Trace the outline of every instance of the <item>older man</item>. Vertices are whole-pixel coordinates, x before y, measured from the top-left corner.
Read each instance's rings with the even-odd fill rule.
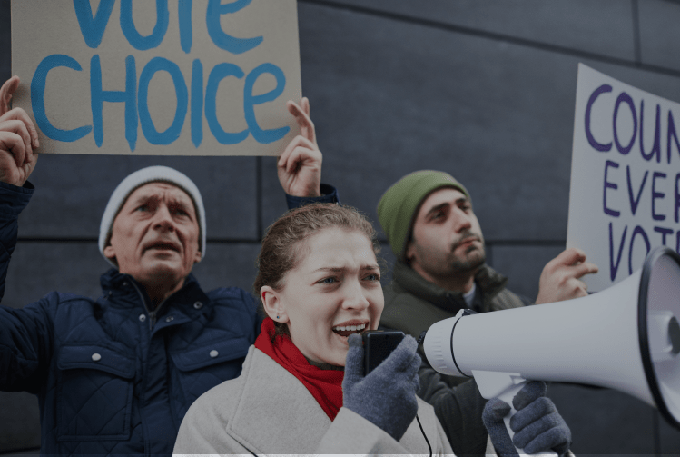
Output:
[[[102,276],[103,295],[97,300],[70,294],[52,293],[20,310],[0,306],[0,391],[30,391],[40,398],[43,454],[145,454],[170,454],[183,416],[195,398],[221,382],[239,376],[244,357],[260,330],[255,302],[249,293],[237,288],[221,288],[205,293],[191,274],[193,265],[203,258],[206,248],[205,212],[199,190],[188,177],[168,167],[156,166],[142,169],[126,177],[113,192],[102,219],[99,241],[100,251],[114,267]],[[4,277],[17,237],[17,217],[33,194],[33,186],[26,181],[36,162],[37,133],[30,119],[22,109],[9,110],[7,104],[19,81],[15,76],[0,89],[0,284],[4,293]],[[309,114],[309,102],[304,98],[300,106],[289,102],[289,109],[301,126],[302,133],[289,144],[279,161],[279,176],[291,206],[308,201],[337,201],[333,190],[321,197],[319,180],[321,160]]]
[[[436,322],[455,316],[460,309],[468,308],[478,312],[489,312],[524,306],[530,302],[506,289],[507,278],[487,266],[483,235],[466,188],[450,175],[442,172],[426,170],[406,175],[388,189],[381,198],[378,208],[379,222],[397,259],[393,269],[393,281],[385,290],[385,306],[381,319],[381,325],[417,336]],[[486,402],[479,394],[475,383],[461,378],[439,375],[425,363],[421,370],[420,396],[434,406],[456,454],[484,454],[487,443],[487,432],[481,420]],[[587,262],[582,251],[569,248],[546,265],[540,277],[537,303],[555,302],[586,295],[586,287],[579,277],[597,271],[597,266]]]

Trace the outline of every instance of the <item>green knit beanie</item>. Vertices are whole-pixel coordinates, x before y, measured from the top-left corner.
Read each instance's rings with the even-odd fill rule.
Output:
[[[469,197],[467,190],[457,180],[447,173],[429,170],[423,170],[406,175],[388,189],[380,199],[377,210],[379,222],[388,239],[391,249],[400,261],[405,261],[405,254],[406,246],[416,212],[424,199],[434,191],[442,187],[454,187]]]

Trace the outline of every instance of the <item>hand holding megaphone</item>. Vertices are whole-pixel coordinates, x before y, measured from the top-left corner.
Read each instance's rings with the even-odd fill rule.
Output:
[[[503,456],[519,456],[518,449],[523,450],[530,454],[534,454],[547,450],[552,450],[561,455],[568,453],[571,442],[571,433],[566,423],[551,400],[546,395],[548,386],[543,382],[527,382],[514,397],[511,404],[507,403],[497,397],[489,400],[483,412],[482,419],[488,431],[490,439],[498,453]]]
[[[581,298],[558,303],[551,303],[481,314],[472,314],[464,309],[457,316],[432,325],[425,336],[423,344],[426,356],[433,369],[442,373],[474,377],[483,397],[489,399],[497,397],[509,404],[527,380],[586,383],[626,392],[657,408],[668,423],[680,430],[680,256],[668,248],[661,247],[650,252],[642,268],[620,283],[604,291]]]

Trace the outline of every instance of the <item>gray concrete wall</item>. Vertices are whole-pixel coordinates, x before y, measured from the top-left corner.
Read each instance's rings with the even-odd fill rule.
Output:
[[[355,205],[376,221],[375,207],[382,192],[402,175],[423,168],[443,169],[457,177],[469,188],[487,241],[491,265],[509,276],[511,289],[534,299],[542,266],[565,247],[577,63],[581,62],[624,82],[675,101],[680,101],[680,1],[666,0],[511,0],[500,2],[468,0],[299,0],[303,93],[311,99],[313,116],[324,158],[323,180],[339,187],[342,202]],[[272,158],[203,158],[42,156],[31,179],[37,187],[34,198],[20,219],[20,240],[8,274],[4,304],[18,308],[53,290],[98,296],[98,275],[107,268],[96,247],[100,215],[113,188],[126,174],[150,163],[166,164],[184,170],[198,185],[205,198],[209,244],[205,261],[194,271],[205,288],[232,284],[249,289],[254,276],[254,261],[263,229],[286,208]],[[550,393],[574,433],[573,451],[579,454],[671,454],[680,452],[680,432],[667,425],[653,409],[622,393],[576,386],[552,385]],[[0,394],[0,454],[40,447],[38,402],[28,394]],[[0,80],[11,76],[9,0],[0,0]],[[386,245],[386,258],[393,260]]]

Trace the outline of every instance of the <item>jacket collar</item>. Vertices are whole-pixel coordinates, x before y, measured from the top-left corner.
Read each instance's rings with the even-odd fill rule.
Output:
[[[406,291],[447,311],[455,313],[460,309],[467,307],[462,293],[452,292],[426,280],[406,264],[398,261],[394,264],[393,273],[394,281]],[[507,283],[507,277],[495,271],[486,264],[482,264],[475,276],[475,280],[478,289],[474,304],[475,311],[482,312],[488,312],[491,301],[504,289]]]
[[[112,268],[101,276],[100,281],[104,293],[104,297],[117,306],[125,307],[144,306],[140,299],[140,293],[144,303],[149,304],[150,300],[144,288],[129,274],[120,273],[117,269]],[[199,284],[192,274],[189,274],[180,290],[168,297],[162,305],[165,311],[172,307],[178,307],[189,317],[205,312],[210,312],[211,301],[202,290]],[[200,306],[193,305],[201,302]]]

